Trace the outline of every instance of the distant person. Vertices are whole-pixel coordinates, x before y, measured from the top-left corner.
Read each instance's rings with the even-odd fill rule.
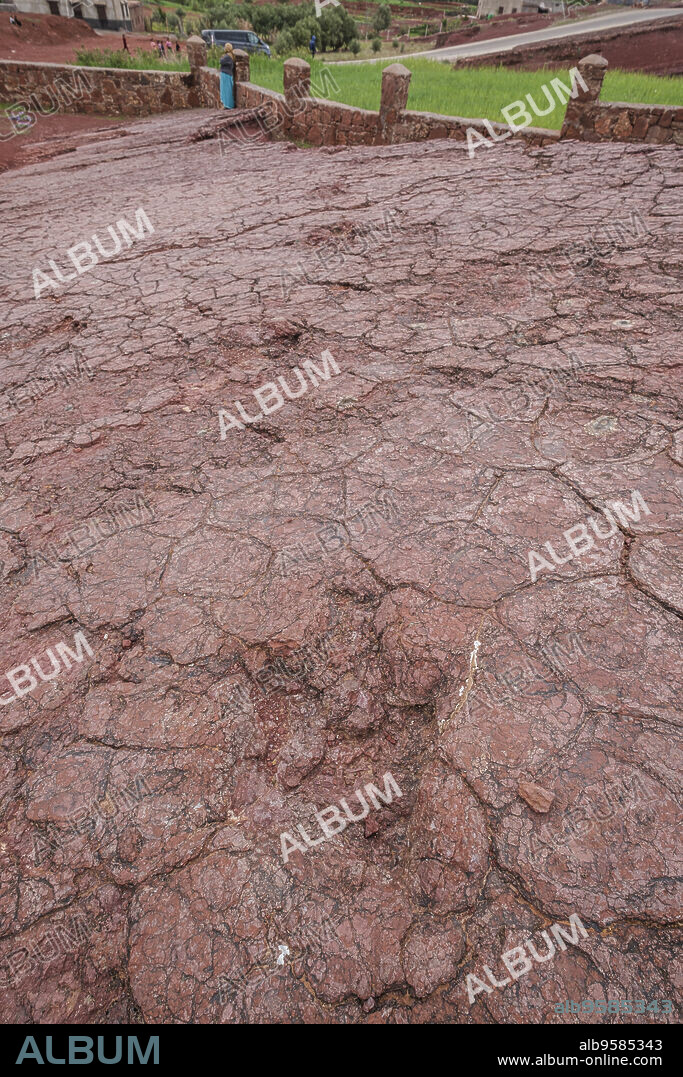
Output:
[[[175,49],[176,55],[180,54],[181,50],[180,44],[178,40],[176,40],[175,47]]]
[[[123,34],[122,37],[122,49],[130,55],[130,51],[128,47],[127,40],[125,34]]]
[[[173,48],[172,43],[169,38],[168,40],[167,38],[165,45],[166,43],[166,49],[169,55],[173,54],[172,53]]]
[[[316,35],[312,33],[309,43],[309,49],[313,60],[315,58],[315,54],[317,50],[317,42]]]
[[[10,24],[15,25],[19,27],[21,27],[22,24],[20,20],[12,14],[10,14]]]
[[[157,44],[158,49],[160,58],[165,59],[165,54],[164,45],[163,41],[159,41]]]
[[[231,109],[235,107],[234,96],[234,78],[235,62],[233,46],[229,43],[226,43],[220,61],[220,98],[222,106],[226,109]]]

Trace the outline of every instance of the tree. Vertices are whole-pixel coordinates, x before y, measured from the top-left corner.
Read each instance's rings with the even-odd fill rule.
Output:
[[[296,48],[303,48],[307,47],[312,34],[316,35],[318,47],[321,51],[325,48],[321,39],[321,30],[318,21],[314,17],[310,16],[301,19],[294,24],[291,31]]]
[[[240,4],[238,9],[240,17],[248,19],[254,31],[264,38],[268,38],[277,32],[285,28],[292,29],[295,24],[303,19],[314,16],[315,10],[313,3],[293,4],[276,3],[259,5],[253,4]]]
[[[351,41],[358,37],[356,24],[352,17],[342,7],[329,7],[323,10],[319,20],[322,37],[322,49],[338,50],[348,47]]]
[[[378,34],[383,30],[388,29],[391,23],[392,15],[389,3],[381,3],[372,18],[372,27]]]

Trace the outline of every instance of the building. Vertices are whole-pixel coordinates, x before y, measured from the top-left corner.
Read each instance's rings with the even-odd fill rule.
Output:
[[[132,30],[131,14],[127,0],[14,0],[14,10],[34,14],[49,14],[72,18],[81,18],[95,28]]]
[[[130,13],[132,31],[145,32],[145,18],[151,19],[152,15],[151,10],[147,8],[138,0],[128,0],[128,6]]]
[[[477,11],[477,18],[484,18],[490,15],[498,15],[520,13],[535,13],[544,8],[547,13],[564,13],[567,4],[562,0],[479,0]]]

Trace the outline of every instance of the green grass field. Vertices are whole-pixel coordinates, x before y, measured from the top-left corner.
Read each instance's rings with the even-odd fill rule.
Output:
[[[541,86],[558,77],[568,85],[568,68],[529,72],[502,67],[491,67],[454,69],[447,64],[422,58],[401,57],[400,61],[413,72],[408,99],[408,109],[505,122],[500,109],[530,93],[541,110],[547,105]],[[323,62],[316,60],[312,66],[312,91],[315,96],[325,96],[362,108],[377,110],[380,102],[381,72],[386,63],[331,66],[327,69],[339,87],[338,91],[332,90],[328,75],[321,81]],[[651,104],[683,105],[683,77],[663,77],[615,70],[606,75],[601,100]],[[252,55],[251,62],[251,81],[282,93],[283,88],[282,73],[283,61]],[[559,130],[566,107],[558,105],[551,114],[534,118],[534,126]],[[317,95],[314,83],[324,88]]]
[[[143,70],[189,71],[190,67],[186,56],[182,54],[182,59],[169,61],[163,59],[156,53],[139,51],[132,55],[120,50],[77,50],[77,58],[73,63],[77,66],[133,69]]]
[[[540,87],[558,77],[568,86],[568,68],[529,72],[503,67],[490,67],[453,69],[450,65],[419,57],[400,56],[400,61],[413,72],[407,105],[412,110],[506,122],[500,109],[530,94],[541,110],[548,105]],[[317,60],[312,64],[312,91],[315,96],[325,97],[359,107],[374,110],[379,109],[382,69],[396,59],[374,64],[326,65],[325,61]],[[649,104],[683,105],[683,77],[665,77],[615,70],[606,74],[601,100]],[[84,66],[121,67],[132,69],[189,71],[186,55],[178,61],[167,61],[150,52],[140,52],[132,56],[120,51],[83,50],[78,52],[77,64]],[[254,53],[250,63],[251,79],[257,85],[283,92],[283,61]],[[558,104],[548,116],[534,117],[534,126],[558,130],[561,126],[566,106]],[[220,50],[211,49],[207,63],[217,68]]]

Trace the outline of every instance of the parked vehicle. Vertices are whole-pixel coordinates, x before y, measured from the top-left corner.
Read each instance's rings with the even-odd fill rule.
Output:
[[[207,45],[224,46],[228,41],[235,49],[241,49],[249,53],[262,52],[270,59],[271,53],[269,46],[253,31],[237,30],[210,29],[201,31],[201,36]]]

